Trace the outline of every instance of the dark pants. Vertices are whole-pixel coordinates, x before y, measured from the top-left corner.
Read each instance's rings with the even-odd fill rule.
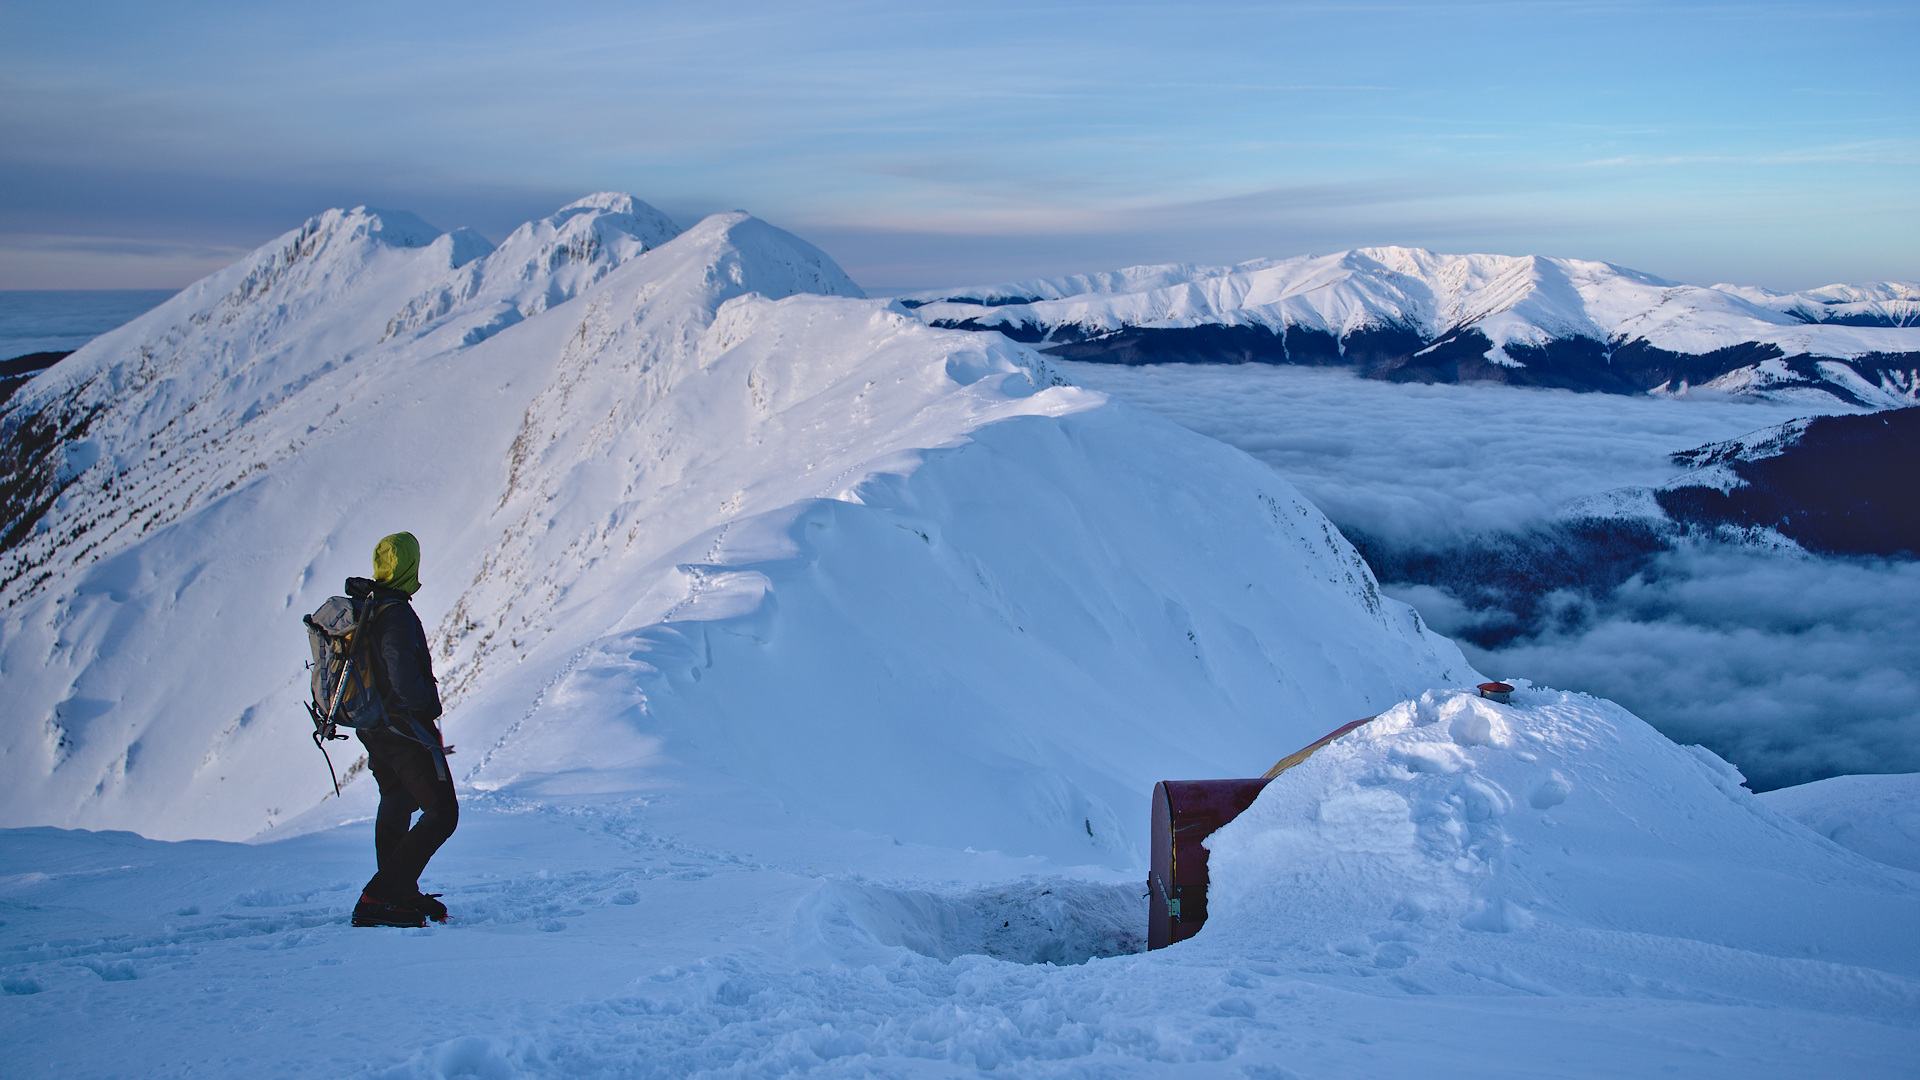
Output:
[[[368,766],[378,784],[380,795],[374,830],[378,872],[366,885],[366,892],[379,899],[401,901],[418,894],[418,879],[430,859],[458,826],[458,805],[452,781],[439,775],[434,753],[418,742],[384,730],[368,730],[357,733],[367,752]],[[421,811],[417,821],[413,820],[414,812]]]

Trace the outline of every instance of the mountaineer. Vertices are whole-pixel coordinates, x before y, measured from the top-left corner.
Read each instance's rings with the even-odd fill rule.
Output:
[[[435,894],[421,894],[418,880],[428,861],[457,828],[458,805],[437,720],[442,712],[424,629],[409,600],[418,589],[419,545],[412,533],[400,532],[381,539],[374,550],[374,579],[348,578],[345,590],[362,611],[373,683],[386,713],[386,724],[357,730],[380,795],[374,828],[377,868],[353,911],[355,926],[422,926],[428,918],[445,923],[448,911]]]

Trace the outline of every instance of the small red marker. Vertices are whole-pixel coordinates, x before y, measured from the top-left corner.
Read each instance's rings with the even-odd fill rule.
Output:
[[[1502,682],[1488,682],[1477,685],[1479,696],[1501,703],[1510,703],[1511,696],[1515,689],[1512,685]]]

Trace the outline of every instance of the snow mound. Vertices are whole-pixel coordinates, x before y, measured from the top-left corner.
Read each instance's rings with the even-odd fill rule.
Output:
[[[1840,776],[1760,794],[1761,801],[1847,849],[1884,864],[1920,872],[1920,774]]]
[[[50,1076],[235,1073],[294,1077],[940,1075],[1536,1076],[1908,1076],[1920,1004],[1920,876],[1864,860],[1766,808],[1716,758],[1670,744],[1607,704],[1525,686],[1513,708],[1442,690],[1401,705],[1283,777],[1214,842],[1215,915],[1201,935],[1163,951],[1134,953],[1141,922],[1139,878],[820,827],[765,800],[702,802],[681,789],[636,797],[529,798],[469,791],[460,832],[433,862],[431,880],[455,908],[453,923],[407,931],[354,929],[346,917],[371,861],[369,821],[259,844],[161,843],[125,834],[1,829],[0,1036]],[[356,1016],[313,1005],[363,994],[371,971],[418,1008]],[[86,1015],[91,1038],[74,1039],[74,1016]]]
[[[1210,839],[1210,920],[1202,934],[1224,946],[1321,953],[1337,964],[1388,973],[1420,963],[1427,984],[1477,977],[1532,994],[1593,993],[1680,963],[1715,970],[1732,984],[1753,979],[1752,968],[1813,963],[1857,965],[1914,977],[1920,970],[1920,878],[1862,858],[1828,842],[1747,791],[1737,770],[1703,748],[1675,745],[1615,704],[1511,681],[1522,688],[1507,707],[1462,691],[1433,691],[1403,703],[1270,784],[1251,808]],[[1608,969],[1629,952],[1638,953],[1633,973]]]

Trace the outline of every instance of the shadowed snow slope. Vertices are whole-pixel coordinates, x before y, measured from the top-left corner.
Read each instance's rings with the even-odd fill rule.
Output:
[[[1920,773],[1839,776],[1761,794],[1759,798],[1767,805],[1852,851],[1886,864],[1920,872]]]
[[[0,658],[8,692],[0,823],[128,828],[156,837],[247,837],[319,804],[331,789],[304,736],[301,615],[365,567],[375,539],[403,527],[423,541],[421,612],[432,632],[463,787],[545,794],[652,790],[716,778],[777,794],[792,812],[912,839],[1137,866],[1148,790],[1163,773],[1256,772],[1281,751],[1420,688],[1473,677],[1457,650],[1378,592],[1352,547],[1286,483],[1241,453],[1061,380],[1034,352],[998,337],[937,330],[860,291],[816,248],[743,214],[716,215],[681,233],[625,197],[597,196],[520,232],[487,257],[400,214],[332,213],[54,367],[24,390],[5,416],[16,431],[53,433],[20,491]]]

